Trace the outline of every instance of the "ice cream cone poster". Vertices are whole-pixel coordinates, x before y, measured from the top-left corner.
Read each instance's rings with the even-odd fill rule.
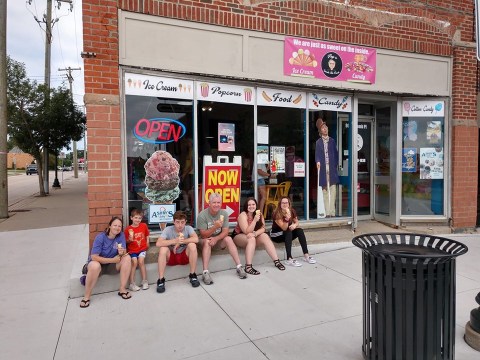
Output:
[[[284,75],[315,78],[327,80],[348,81],[369,84],[374,84],[376,75],[376,49],[355,45],[334,43],[309,39],[290,37],[286,37],[284,43]]]
[[[235,124],[227,123],[218,123],[218,151],[229,151],[231,152],[235,151]]]
[[[417,149],[415,148],[404,148],[402,152],[402,172],[410,172],[415,173],[417,170]]]
[[[180,180],[179,175],[180,166],[177,160],[172,157],[171,154],[166,151],[159,150],[159,151],[154,152],[146,162],[144,166],[146,172],[145,183],[145,197],[153,203],[165,204],[163,203],[173,203],[173,201],[177,199],[180,193],[179,184]]]

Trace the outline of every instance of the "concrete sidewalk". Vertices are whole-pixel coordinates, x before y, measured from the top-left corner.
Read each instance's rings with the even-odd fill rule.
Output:
[[[90,308],[79,308],[81,297],[70,298],[72,281],[78,281],[79,265],[85,260],[84,248],[88,246],[88,227],[85,223],[56,226],[54,218],[61,218],[60,208],[71,210],[67,218],[76,218],[74,203],[84,201],[87,179],[78,177],[46,198],[34,199],[30,206],[33,210],[19,213],[0,223],[0,241],[3,249],[0,255],[1,287],[0,337],[2,341],[2,359],[81,359],[87,357],[107,359],[127,359],[133,356],[145,359],[261,359],[299,359],[348,360],[362,359],[361,251],[351,245],[352,233],[344,229],[310,232],[309,239],[332,239],[334,243],[313,243],[308,247],[318,262],[314,265],[306,264],[299,268],[288,268],[282,272],[276,269],[262,250],[256,252],[255,267],[263,273],[241,281],[235,276],[229,255],[217,255],[212,260],[214,285],[193,288],[187,283],[187,267],[167,268],[166,293],[157,295],[154,285],[148,290],[134,293],[131,300],[122,300],[114,289],[119,279],[115,276],[102,277],[107,290],[98,292],[92,297]],[[465,243],[470,251],[457,259],[457,275],[456,360],[472,360],[480,358],[480,353],[470,348],[463,340],[464,328],[471,310],[477,306],[474,299],[480,288],[480,243],[476,235],[445,235]],[[30,215],[36,212],[45,219],[51,219],[51,227],[9,230],[16,216],[20,225],[37,222]],[[151,284],[156,281],[155,265],[149,273]],[[301,256],[300,247],[294,247],[294,256]],[[342,235],[342,240],[327,231]],[[277,248],[279,256],[283,256],[281,248]],[[51,206],[51,215],[46,214]]]

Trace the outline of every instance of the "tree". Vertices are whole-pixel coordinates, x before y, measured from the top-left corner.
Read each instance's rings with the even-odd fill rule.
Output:
[[[25,65],[12,59],[7,56],[7,99],[8,133],[14,143],[25,152],[31,154],[36,160],[38,166],[40,195],[45,196],[43,185],[43,152],[45,148],[57,155],[63,147],[68,149],[72,140],[77,141],[81,139],[86,119],[83,113],[74,103],[68,90],[62,86],[48,91],[44,85],[28,79],[26,73]]]

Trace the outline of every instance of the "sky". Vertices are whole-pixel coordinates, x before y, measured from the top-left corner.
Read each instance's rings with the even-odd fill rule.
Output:
[[[24,64],[29,78],[43,84],[45,80],[45,25],[42,21],[47,8],[47,0],[31,0],[31,5],[28,0],[7,0],[7,53],[11,58]],[[59,68],[64,69],[69,67],[82,69],[72,71],[73,82],[72,91],[75,103],[83,108],[84,83],[83,70],[83,60],[80,55],[83,48],[82,25],[82,0],[72,0],[73,8],[70,12],[70,3],[62,2],[59,10],[57,0],[52,0],[52,20],[56,19],[52,29],[53,36],[51,46],[51,87],[57,87],[63,84],[68,90],[70,86],[66,76],[67,71],[58,71]],[[77,145],[77,149],[83,150],[83,139]],[[35,17],[41,22],[36,22]]]

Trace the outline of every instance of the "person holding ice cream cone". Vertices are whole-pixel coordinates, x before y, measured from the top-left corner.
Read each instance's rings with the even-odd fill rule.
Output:
[[[87,272],[85,280],[85,291],[84,296],[80,303],[80,308],[85,308],[89,306],[92,291],[95,286],[100,275],[106,273],[120,273],[120,285],[118,295],[124,299],[130,299],[131,295],[126,289],[128,279],[130,274],[131,266],[131,259],[127,252],[125,236],[122,230],[123,223],[120,217],[113,217],[110,221],[105,231],[97,235],[93,243],[89,258],[88,259]]]
[[[315,264],[316,260],[309,255],[306,238],[303,229],[299,227],[299,223],[297,215],[295,211],[291,206],[291,202],[289,196],[283,196],[279,202],[279,206],[274,211],[272,216],[273,218],[273,222],[270,234],[272,241],[279,243],[284,242],[287,256],[286,264],[291,266],[298,267],[302,266],[302,264],[292,257],[292,241],[298,237],[304,256],[304,262],[311,264]]]
[[[226,210],[222,209],[222,198],[220,194],[216,193],[212,193],[209,197],[209,207],[203,210],[198,214],[197,221],[197,228],[199,229],[202,247],[202,252],[203,272],[202,279],[206,285],[214,284],[208,269],[212,248],[216,247],[220,249],[227,248],[232,258],[236,265],[236,273],[240,279],[245,279],[247,275],[244,270],[240,261],[238,251],[236,246],[229,234],[229,229],[228,214]]]
[[[161,293],[165,292],[165,278],[164,276],[167,265],[171,266],[180,265],[189,265],[190,270],[189,277],[189,281],[193,288],[200,286],[196,273],[196,268],[198,256],[197,249],[198,237],[193,228],[186,224],[186,214],[182,211],[176,211],[173,216],[173,226],[167,226],[163,231],[157,240],[156,245],[159,249],[158,266],[159,278],[157,282],[157,292]]]
[[[261,273],[252,266],[253,258],[257,245],[263,245],[267,253],[272,259],[276,268],[282,271],[286,269],[280,261],[274,245],[272,241],[266,232],[264,220],[260,210],[257,207],[257,202],[255,198],[248,198],[243,205],[243,210],[239,215],[237,219],[237,224],[232,234],[233,240],[238,247],[245,248],[245,273],[252,275],[258,275]]]
[[[149,288],[146,272],[145,259],[147,251],[149,247],[149,230],[146,224],[142,223],[143,215],[143,211],[139,209],[134,208],[131,212],[130,218],[132,222],[125,230],[125,234],[127,245],[127,249],[132,261],[132,267],[130,277],[130,284],[129,289],[132,291],[137,291],[141,289],[146,290]],[[141,288],[135,283],[135,275],[137,267],[139,267],[142,279]]]

